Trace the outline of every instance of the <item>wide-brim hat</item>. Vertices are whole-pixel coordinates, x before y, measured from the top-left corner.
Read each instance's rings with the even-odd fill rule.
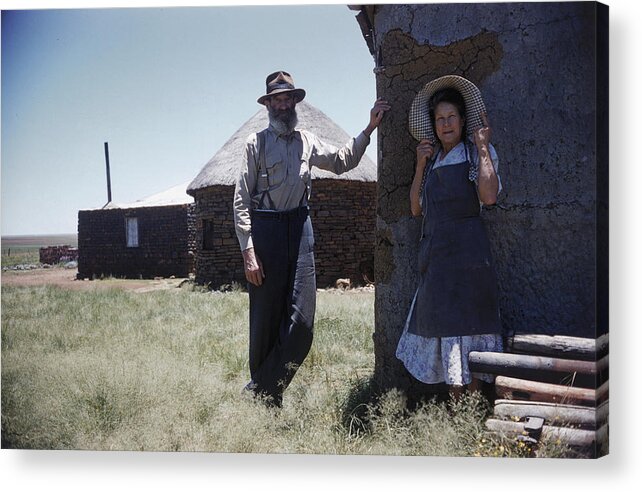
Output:
[[[277,94],[286,93],[292,93],[295,98],[297,103],[303,100],[306,94],[305,90],[299,88],[295,88],[293,79],[290,74],[284,71],[278,71],[273,73],[272,73],[266,77],[266,94],[258,98],[257,102],[263,105],[266,99]]]
[[[485,106],[479,89],[470,81],[463,77],[455,75],[446,75],[427,83],[414,99],[409,114],[409,129],[414,138],[418,140],[427,139],[437,143],[437,140],[429,112],[429,101],[433,94],[442,89],[451,88],[455,89],[463,96],[465,107],[466,128],[468,137],[472,138],[473,132],[483,125],[481,114],[485,112]]]

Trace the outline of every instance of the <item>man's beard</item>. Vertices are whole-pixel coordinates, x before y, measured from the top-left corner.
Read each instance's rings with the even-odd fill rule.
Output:
[[[276,130],[278,134],[287,134],[293,131],[297,124],[298,120],[295,108],[280,111],[273,109],[270,105],[268,108],[269,124]]]

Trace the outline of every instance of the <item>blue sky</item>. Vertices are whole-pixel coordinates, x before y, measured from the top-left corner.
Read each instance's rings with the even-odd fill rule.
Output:
[[[101,207],[106,201],[104,142],[109,141],[113,201],[130,202],[191,179],[239,127],[261,108],[255,101],[263,92],[265,76],[278,68],[290,71],[297,86],[307,89],[307,99],[354,136],[365,127],[375,95],[374,63],[352,12],[346,5],[269,5],[244,7],[167,7],[35,10],[4,10],[2,16],[2,235],[76,233],[78,209]],[[374,160],[375,140],[367,152]]]

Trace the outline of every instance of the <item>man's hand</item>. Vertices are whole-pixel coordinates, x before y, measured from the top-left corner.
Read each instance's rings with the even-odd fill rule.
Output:
[[[248,282],[256,286],[261,286],[265,276],[260,259],[255,255],[254,248],[248,248],[242,252],[244,261],[245,276]]]
[[[374,130],[374,129],[378,127],[383,118],[385,112],[391,108],[388,102],[382,99],[383,98],[378,98],[370,112],[370,121],[364,132],[369,137]]]

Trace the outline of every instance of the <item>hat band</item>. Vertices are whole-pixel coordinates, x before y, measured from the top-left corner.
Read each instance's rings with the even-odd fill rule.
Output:
[[[295,89],[293,85],[291,84],[286,83],[283,83],[279,84],[270,84],[268,88],[268,93],[272,92],[276,90],[283,89],[293,90]]]

